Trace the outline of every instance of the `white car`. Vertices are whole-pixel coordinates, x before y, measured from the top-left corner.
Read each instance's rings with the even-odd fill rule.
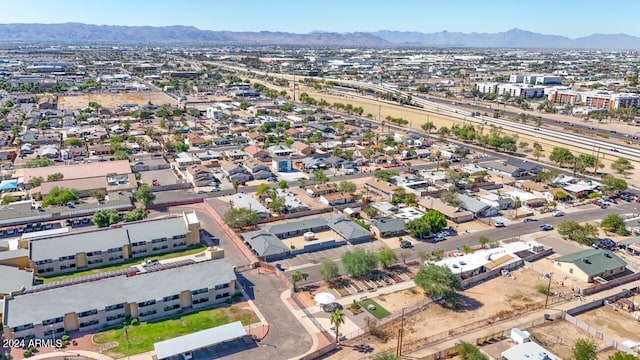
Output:
[[[182,354],[183,360],[191,360],[193,359],[193,355],[192,352],[187,352]]]
[[[552,214],[553,217],[560,217],[565,215],[563,211],[554,211]]]

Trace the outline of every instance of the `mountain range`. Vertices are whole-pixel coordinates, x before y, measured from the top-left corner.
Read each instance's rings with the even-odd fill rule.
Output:
[[[99,43],[138,44],[173,43],[205,43],[215,45],[259,45],[324,46],[383,47],[467,47],[490,48],[559,48],[594,49],[640,49],[640,37],[631,36],[626,34],[595,34],[585,37],[572,39],[564,36],[541,34],[517,29],[496,33],[462,33],[445,31],[430,33],[383,30],[369,33],[365,32],[343,33],[317,31],[306,34],[264,31],[258,32],[244,32],[203,30],[190,26],[162,26],[164,27],[94,25],[78,23],[64,23],[62,24],[0,24],[0,39],[7,42]]]

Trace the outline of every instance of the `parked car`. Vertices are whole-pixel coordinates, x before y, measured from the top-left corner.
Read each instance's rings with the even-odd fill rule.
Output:
[[[565,215],[566,214],[562,211],[554,211],[552,214],[553,217],[560,217]]]
[[[525,223],[538,221],[537,219],[533,218],[524,218],[522,221],[522,223]]]
[[[504,227],[506,226],[504,222],[500,221],[494,223],[494,227],[499,228]]]
[[[283,272],[285,271],[284,267],[279,263],[276,263],[275,266],[275,268]]]
[[[412,242],[407,240],[402,240],[400,243],[400,248],[406,249],[407,248],[412,248],[413,246]]]
[[[597,200],[594,200],[590,203],[597,206],[602,206],[602,202],[601,201],[596,199]]]
[[[192,352],[187,352],[182,354],[183,360],[191,360],[193,359],[193,355]]]

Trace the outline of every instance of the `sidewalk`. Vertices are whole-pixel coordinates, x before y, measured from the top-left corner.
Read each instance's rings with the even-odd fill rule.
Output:
[[[296,309],[290,301],[291,297],[291,290],[288,289],[282,292],[280,296],[281,300],[293,315],[297,318],[300,323],[310,335],[312,339],[312,345],[310,349],[303,354],[291,359],[292,360],[301,358],[309,354],[314,352],[319,349],[320,345],[320,331],[311,321],[303,311],[302,309]]]
[[[68,351],[66,350],[60,350],[52,352],[39,354],[29,358],[34,360],[47,359],[52,359],[83,358],[95,360],[113,360],[111,357],[101,354],[95,352],[79,350]]]

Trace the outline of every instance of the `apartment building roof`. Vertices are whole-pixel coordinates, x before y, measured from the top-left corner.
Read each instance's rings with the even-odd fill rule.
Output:
[[[21,295],[6,299],[6,312],[3,319],[3,326],[14,327],[27,324],[33,324],[63,316],[68,313],[80,312],[94,309],[101,310],[108,306],[125,303],[137,303],[150,300],[159,300],[164,297],[187,291],[229,283],[237,278],[227,258],[200,262],[190,265],[159,271],[139,274],[134,276],[120,276],[32,293]]]
[[[22,290],[20,289],[24,288],[30,288],[33,284],[33,271],[22,270],[16,267],[0,265],[0,278],[3,280],[0,283],[0,294],[8,294],[14,291]]]
[[[156,239],[184,234],[189,231],[184,216],[174,216],[170,217],[160,218],[120,225],[113,227],[69,234],[31,241],[29,245],[29,260],[36,261],[54,259],[61,257],[100,250],[105,251],[112,248],[119,248],[126,244],[139,241]]]

